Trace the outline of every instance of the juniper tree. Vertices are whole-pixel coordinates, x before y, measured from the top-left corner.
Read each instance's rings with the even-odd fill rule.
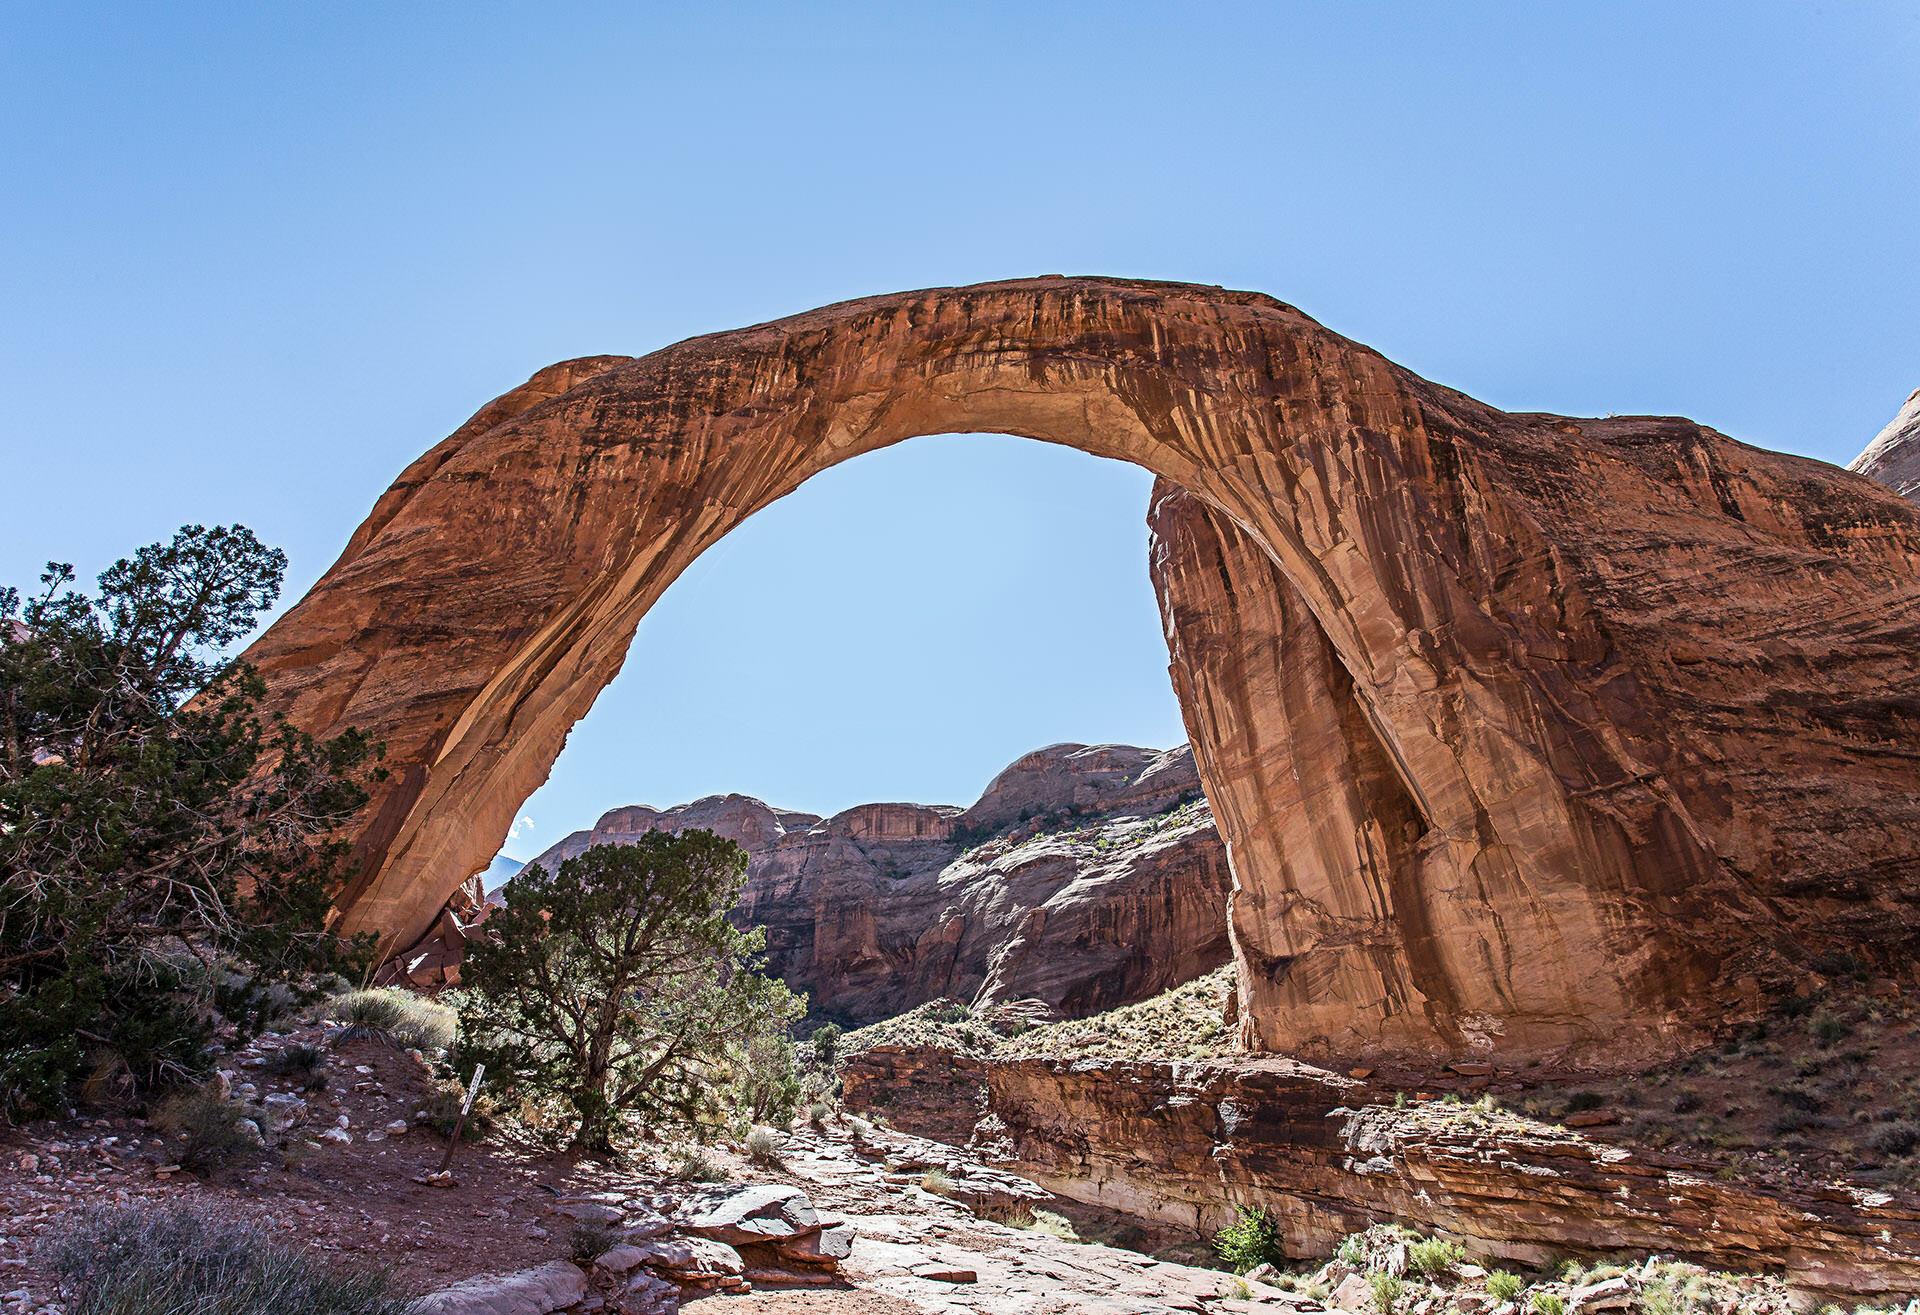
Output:
[[[277,597],[286,559],[243,527],[187,526],[165,544],[149,545],[101,574],[96,595],[77,589],[72,566],[51,562],[32,597],[0,588],[0,1107],[59,1108],[84,1075],[115,1076],[136,1092],[196,1077],[206,1071],[216,1029],[255,1030],[273,988],[304,985],[314,973],[351,968],[364,948],[341,943],[324,930],[330,889],[344,871],[345,845],[329,835],[364,802],[376,751],[353,730],[323,742],[260,713],[263,683],[257,671],[223,655]]]
[[[650,832],[628,844],[595,846],[548,872],[536,864],[520,870],[502,889],[506,907],[488,917],[484,937],[468,946],[462,968],[461,1061],[487,1063],[488,1081],[566,1099],[579,1120],[574,1142],[585,1149],[611,1151],[623,1112],[651,1119],[695,1119],[712,1104],[715,1086],[764,1048],[765,1038],[780,1036],[804,1008],[804,999],[756,970],[765,931],[738,929],[726,919],[745,878],[747,857],[737,844],[706,831]]]

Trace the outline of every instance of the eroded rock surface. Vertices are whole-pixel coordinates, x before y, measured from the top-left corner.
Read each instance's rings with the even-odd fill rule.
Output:
[[[1001,773],[972,808],[864,804],[827,819],[776,809],[742,795],[717,796],[663,811],[640,806],[611,810],[590,831],[573,833],[533,861],[549,868],[593,844],[620,843],[652,830],[708,829],[734,840],[749,852],[749,875],[737,916],[768,930],[768,967],[830,1014],[858,1024],[896,1015],[926,1001],[951,996],[985,1005],[1039,999],[1057,1016],[1079,1017],[1150,996],[1227,962],[1227,861],[1186,745],[1165,752],[1117,745],[1057,745],[1026,755]]]
[[[1047,278],[870,297],[652,353],[562,362],[495,402],[402,474],[321,581],[246,653],[270,683],[270,709],[321,735],[355,724],[386,745],[388,767],[358,830],[359,875],[339,894],[343,927],[409,945],[424,935],[450,890],[486,863],[578,719],[619,668],[641,617],[690,563],[747,516],[837,463],[924,433],[1018,433],[1141,464],[1191,495],[1217,539],[1166,529],[1159,563],[1191,734],[1239,874],[1246,1037],[1274,1048],[1326,1037],[1364,1047],[1525,1055],[1577,1044],[1639,1054],[1673,1048],[1787,981],[1806,956],[1844,944],[1880,963],[1910,957],[1920,922],[1920,509],[1870,481],[1816,462],[1756,450],[1680,418],[1507,414],[1413,375],[1268,296],[1193,285]],[[1365,845],[1302,846],[1261,728],[1283,727],[1289,745],[1329,745],[1334,761],[1304,764],[1364,822]],[[1278,646],[1331,664],[1313,678],[1268,679]],[[1272,700],[1337,698],[1347,704],[1316,712]]]

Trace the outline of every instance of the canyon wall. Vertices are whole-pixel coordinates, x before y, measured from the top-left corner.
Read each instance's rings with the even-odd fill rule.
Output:
[[[1156,994],[1227,962],[1227,862],[1186,746],[1164,752],[1116,745],[1056,745],[1025,756],[1004,770],[970,809],[868,803],[827,818],[777,810],[742,795],[714,797],[667,810],[633,807],[612,810],[589,831],[575,832],[532,861],[549,868],[594,844],[619,843],[651,830],[707,829],[734,840],[749,853],[749,872],[736,917],[768,930],[768,966],[827,1015],[858,1025],[890,1016],[949,995],[985,1007],[1016,1000],[1043,1000],[1052,1016],[1079,1017]]]
[[[1641,1054],[1676,1047],[1785,982],[1823,948],[1847,943],[1876,961],[1910,957],[1920,925],[1920,509],[1878,485],[1821,463],[1759,451],[1684,419],[1507,414],[1414,375],[1268,296],[1209,287],[1090,278],[1046,278],[870,297],[631,358],[595,357],[554,366],[488,407],[399,476],[332,569],[245,654],[268,680],[270,709],[321,735],[355,724],[385,744],[389,768],[356,831],[360,872],[338,895],[342,927],[408,945],[429,928],[448,893],[485,864],[595,695],[617,673],[641,616],[692,561],[750,514],[836,463],[925,433],[994,432],[1033,437],[1140,464],[1192,496],[1192,517],[1167,498],[1158,572],[1192,739],[1232,857],[1249,1041],[1522,1056],[1574,1045]],[[1301,798],[1343,800],[1365,839],[1307,836],[1277,774],[1298,768]],[[1272,674],[1280,656],[1322,663],[1313,675]]]
[[[1911,500],[1920,501],[1920,389],[1916,389],[1907,399],[1894,418],[1847,468],[1892,488]]]

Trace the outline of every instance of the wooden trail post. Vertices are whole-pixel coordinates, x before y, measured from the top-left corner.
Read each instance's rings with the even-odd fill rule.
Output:
[[[460,1113],[452,1132],[445,1153],[435,1176],[448,1173],[453,1156],[481,1086],[485,1069],[484,1063],[478,1063],[463,1102]]]

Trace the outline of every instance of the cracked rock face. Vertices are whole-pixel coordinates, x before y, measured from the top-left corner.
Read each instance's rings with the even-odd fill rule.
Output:
[[[1048,278],[869,297],[630,359],[603,356],[558,364],[496,401],[402,474],[321,581],[245,654],[270,682],[270,707],[317,734],[357,725],[385,743],[389,768],[358,830],[359,875],[339,894],[343,929],[418,941],[455,885],[485,865],[580,716],[619,668],[640,618],[683,569],[743,519],[835,463],[925,433],[1024,434],[1143,465],[1188,496],[1159,500],[1155,566],[1191,739],[1237,875],[1233,921],[1248,1042],[1515,1056],[1576,1044],[1641,1054],[1679,1045],[1701,1024],[1792,983],[1810,957],[1839,946],[1890,964],[1915,941],[1920,867],[1920,510],[1879,485],[1820,463],[1756,450],[1686,420],[1507,414],[1419,378],[1268,296],[1191,285]]]

